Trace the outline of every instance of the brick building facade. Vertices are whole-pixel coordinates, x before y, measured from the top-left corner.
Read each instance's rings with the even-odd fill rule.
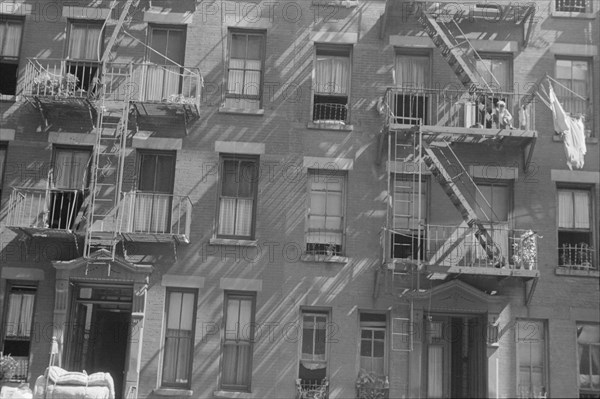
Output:
[[[121,397],[300,397],[308,390],[322,390],[331,398],[364,397],[356,382],[361,368],[382,378],[378,389],[389,397],[598,397],[600,393],[599,288],[598,277],[600,166],[598,101],[600,86],[598,3],[591,1],[545,0],[530,4],[501,1],[429,4],[404,1],[215,2],[135,0],[112,46],[112,35],[127,1],[26,1],[0,2],[1,125],[0,130],[0,302],[2,351],[19,360],[14,380],[32,383],[47,368],[52,337],[57,337],[60,366],[72,370],[110,371]],[[555,132],[551,112],[537,97],[525,98],[541,86],[548,91],[548,75],[565,110],[584,115],[587,152],[583,168],[568,170],[563,142]],[[511,129],[493,118],[501,99],[513,117]],[[480,78],[478,90],[467,90],[470,74],[456,71],[472,67]],[[464,59],[446,41],[456,40]],[[109,47],[108,63],[97,62]]]

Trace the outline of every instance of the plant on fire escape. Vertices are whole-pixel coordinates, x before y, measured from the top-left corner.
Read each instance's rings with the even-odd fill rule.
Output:
[[[520,268],[522,267],[528,270],[533,269],[537,258],[537,239],[539,236],[531,230],[528,230],[519,237],[513,245],[513,250],[514,254],[512,257],[515,267]]]
[[[355,383],[357,398],[362,399],[383,399],[388,397],[389,391],[389,381],[387,376],[384,377],[378,376],[374,373],[367,373],[365,370],[361,369]]]
[[[75,94],[79,80],[75,75],[68,73],[64,76],[57,75],[45,72],[34,78],[32,90],[34,94],[38,95],[67,97]]]
[[[17,365],[17,361],[9,355],[4,355],[0,352],[0,381],[6,381],[10,380],[16,369]]]

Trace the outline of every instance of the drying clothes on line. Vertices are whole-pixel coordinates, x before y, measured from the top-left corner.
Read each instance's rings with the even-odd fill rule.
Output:
[[[554,128],[556,133],[560,134],[564,144],[565,152],[567,159],[567,165],[571,171],[574,167],[578,169],[582,169],[584,165],[584,157],[587,151],[585,141],[585,133],[583,121],[579,118],[574,118],[570,116],[565,112],[557,98],[550,84],[548,94],[550,101],[550,105],[553,115]]]

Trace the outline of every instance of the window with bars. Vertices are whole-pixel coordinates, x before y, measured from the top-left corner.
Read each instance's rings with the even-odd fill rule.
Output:
[[[221,371],[222,379],[221,385],[223,389],[228,390],[251,392],[253,344],[254,340],[255,302],[255,295],[253,294],[227,292],[225,298],[225,330],[224,334],[222,367]]]
[[[257,157],[246,157],[223,155],[221,159],[221,179],[219,197],[219,204],[217,237],[226,238],[253,239],[255,228],[256,201],[259,175],[258,170],[259,166]]]
[[[262,76],[264,68],[265,38],[264,32],[258,31],[230,30],[229,35],[229,53],[226,97],[234,99],[245,99],[259,103],[254,105],[259,107],[262,93]]]
[[[555,0],[555,10],[561,12],[570,12],[583,13],[587,13],[591,12],[591,0]]]
[[[345,208],[344,204],[346,175],[341,173],[327,172],[316,170],[309,170],[308,176],[309,190],[309,200],[307,212],[306,231],[305,237],[306,243],[306,253],[312,255],[327,255],[332,256],[343,255],[344,239]]]
[[[559,246],[558,250],[559,264],[560,267],[591,269],[597,267],[594,257],[592,219],[591,198],[592,196],[591,190],[587,189],[582,189],[560,188],[558,192],[558,242]]]
[[[29,358],[30,354],[35,305],[35,300],[37,288],[31,285],[23,284],[9,282],[7,292],[7,305],[5,309],[3,325],[3,338],[2,353],[6,354],[10,354],[17,363],[17,366],[9,380],[14,381],[26,382],[28,378]]]
[[[573,116],[581,115],[585,118],[584,123],[587,137],[594,135],[593,122],[594,115],[592,111],[593,107],[592,85],[591,60],[588,59],[562,58],[556,58],[555,71],[556,80],[561,84],[553,84],[558,99],[565,111],[569,113]]]
[[[316,47],[315,69],[314,74],[315,78],[314,87],[312,118],[314,122],[321,123],[348,123],[349,111],[350,79],[351,79],[351,47],[347,46],[330,46],[320,45]]]
[[[596,397],[600,396],[600,325],[595,324],[577,323],[577,352],[578,374],[578,384],[580,392],[580,397]]]
[[[0,76],[3,76],[0,80],[0,95],[16,95],[18,69],[23,25],[23,19],[8,17],[4,15],[0,15]]]
[[[517,352],[518,373],[517,380],[517,397],[546,397],[548,384],[547,377],[547,369],[546,326],[544,321],[538,320],[518,320],[516,324]]]
[[[174,387],[189,388],[191,384],[191,374],[193,358],[195,322],[196,318],[197,290],[174,288],[168,288],[165,311],[165,337],[164,352],[162,372],[162,386],[167,387]]]

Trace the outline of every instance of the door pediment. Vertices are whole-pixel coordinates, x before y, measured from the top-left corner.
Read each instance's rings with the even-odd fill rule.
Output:
[[[472,313],[498,313],[507,301],[505,297],[498,295],[491,295],[460,280],[456,279],[436,286],[429,290],[425,290],[406,295],[413,299],[416,307],[426,309],[430,311]]]

